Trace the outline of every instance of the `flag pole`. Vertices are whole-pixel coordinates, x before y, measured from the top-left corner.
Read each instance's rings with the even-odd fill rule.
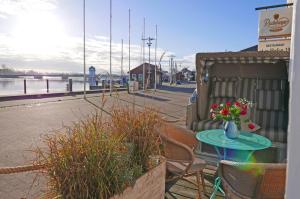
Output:
[[[157,24],[156,26],[155,41],[155,79],[154,90],[156,93],[157,81]]]
[[[110,96],[112,96],[112,0],[110,0]]]
[[[121,81],[123,78],[123,72],[124,74],[123,69],[123,38],[121,41]]]
[[[130,39],[131,33],[131,11],[129,8],[129,14],[128,12],[129,16],[129,28],[128,26],[129,30],[129,39],[128,37],[129,41],[128,39],[129,46],[128,50],[129,54],[129,58],[128,62],[129,66],[128,64],[129,68],[129,85],[131,81],[131,72],[130,74],[131,66],[131,45],[130,47],[131,43],[131,37]]]
[[[84,74],[84,99],[86,99],[86,45],[85,47],[86,43],[85,45],[86,40],[85,42],[86,39],[85,30],[86,32],[85,27],[85,4],[86,6],[85,0],[83,0],[83,58],[84,72],[83,70]]]
[[[142,57],[143,63],[143,91],[145,91],[145,40],[144,42],[145,38],[145,18],[144,16],[143,23],[143,32],[142,37],[143,45],[142,49],[143,47],[143,59]]]

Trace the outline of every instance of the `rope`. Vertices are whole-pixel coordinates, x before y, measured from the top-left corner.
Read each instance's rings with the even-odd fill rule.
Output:
[[[44,169],[47,166],[45,165],[28,165],[24,166],[10,167],[4,167],[0,168],[0,174],[8,174],[17,173],[33,171],[38,170]]]

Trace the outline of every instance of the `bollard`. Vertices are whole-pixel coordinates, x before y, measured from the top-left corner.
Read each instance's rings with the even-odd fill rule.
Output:
[[[69,79],[69,92],[72,92],[72,79]]]
[[[47,93],[49,93],[49,80],[47,78],[46,82],[47,88]]]
[[[26,79],[24,79],[24,94],[28,93],[27,92],[26,83]]]

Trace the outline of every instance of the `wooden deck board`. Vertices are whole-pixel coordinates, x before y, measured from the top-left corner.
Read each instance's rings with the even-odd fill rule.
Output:
[[[170,189],[166,192],[165,197],[167,199],[193,199],[197,198],[198,195],[197,188],[194,184],[189,182],[185,180],[179,180],[173,185],[172,185]],[[213,190],[213,183],[215,171],[214,171],[210,169],[204,171],[205,173],[205,186],[208,193],[208,195],[204,195],[203,190],[201,199],[208,199],[211,194]],[[187,180],[191,181],[195,183],[196,183],[196,178],[192,176],[193,177],[188,177]],[[223,196],[219,192],[216,197],[216,199],[223,199]]]

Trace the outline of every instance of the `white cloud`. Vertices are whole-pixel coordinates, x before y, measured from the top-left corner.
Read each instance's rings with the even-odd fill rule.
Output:
[[[83,59],[83,45],[82,38],[78,37],[67,37],[62,40],[63,42],[56,46],[48,46],[48,43],[38,45],[35,50],[35,45],[31,45],[30,49],[23,49],[21,45],[16,44],[15,39],[12,35],[0,34],[0,63],[3,62],[9,66],[17,68],[31,67],[30,64],[33,63],[33,69],[41,69],[45,70],[51,67],[56,71],[61,70],[61,71],[78,72],[82,71]],[[95,36],[86,39],[86,60],[87,66],[93,65],[98,69],[109,71],[109,40],[107,37],[99,36]],[[112,60],[113,72],[118,73],[120,72],[121,58],[121,43],[112,42]],[[132,68],[142,63],[141,53],[141,49],[140,45],[131,44],[131,68]],[[123,49],[123,61],[124,71],[128,71],[128,59],[129,55],[128,50],[128,44],[124,44]],[[157,54],[157,63],[164,50],[158,47]],[[154,49],[151,49],[151,62],[154,63]],[[148,48],[145,48],[145,61],[148,61]],[[170,52],[168,52],[163,60],[167,61]],[[48,50],[44,52],[40,50],[52,48],[51,52]],[[38,49],[41,45],[44,49]],[[162,65],[166,65],[166,63],[162,61]],[[41,62],[40,66],[36,65]],[[70,67],[71,64],[74,67]]]
[[[190,69],[191,70],[195,70],[195,57],[196,55],[194,54],[189,55],[183,56],[183,58],[179,58],[177,61],[177,63],[181,65],[181,68],[185,68],[186,67]]]
[[[0,20],[6,20],[13,16],[17,17],[17,21],[11,33],[0,33],[0,63],[18,69],[51,70],[55,71],[76,72],[81,72],[83,64],[83,41],[82,37],[75,37],[67,35],[64,30],[64,26],[56,16],[54,12],[57,6],[57,0],[0,0]],[[91,65],[95,66],[98,71],[109,71],[109,38],[101,35],[94,35],[86,39],[86,59],[87,67]],[[112,65],[114,73],[120,73],[121,57],[121,43],[117,42],[112,42]],[[131,44],[131,69],[142,63],[141,44]],[[184,66],[193,66],[194,60],[191,56],[186,56],[182,58],[175,58]],[[124,62],[123,60],[124,71],[128,72],[128,44],[124,44]],[[169,55],[174,53],[167,51],[161,63],[164,70],[168,70],[168,65]],[[157,50],[157,63],[165,50],[160,48]],[[152,45],[151,52],[151,62],[154,63],[154,49]],[[145,61],[148,62],[148,47],[145,47]]]
[[[56,6],[57,0],[0,0],[0,17],[5,18],[10,15],[21,15],[34,11],[43,11],[52,10],[56,8]]]

